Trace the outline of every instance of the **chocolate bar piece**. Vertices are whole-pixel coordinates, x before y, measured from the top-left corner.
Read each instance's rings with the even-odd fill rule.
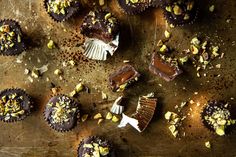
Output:
[[[131,83],[138,80],[138,78],[140,75],[131,65],[127,64],[128,65],[125,65],[118,70],[114,72],[114,73],[109,76],[109,83],[111,87],[111,88],[114,92],[118,91],[122,91]]]
[[[166,59],[165,56],[161,56],[155,53],[152,55],[152,59],[151,62],[149,66],[149,71],[156,75],[160,76],[162,78],[167,81],[170,81],[174,79],[174,78],[182,73],[182,70],[178,68],[178,63],[170,58]]]

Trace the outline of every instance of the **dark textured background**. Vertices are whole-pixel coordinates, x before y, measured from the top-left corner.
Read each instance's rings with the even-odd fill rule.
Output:
[[[81,55],[82,50],[79,46],[81,42],[80,36],[77,31],[83,17],[87,13],[86,9],[80,11],[75,18],[63,23],[55,23],[46,13],[41,0],[0,0],[0,19],[14,19],[20,22],[22,28],[28,39],[27,43],[29,47],[21,63],[16,63],[16,57],[0,57],[0,89],[15,87],[24,88],[34,98],[36,110],[32,115],[23,121],[11,124],[0,123],[0,157],[67,157],[76,156],[77,147],[81,139],[90,135],[101,135],[112,141],[118,150],[118,157],[129,157],[143,156],[178,157],[218,156],[231,157],[236,156],[236,135],[234,131],[230,136],[219,137],[211,133],[202,126],[199,115],[202,106],[207,100],[216,99],[228,100],[232,105],[236,105],[230,98],[235,97],[236,89],[235,79],[236,63],[236,51],[235,47],[236,33],[236,0],[211,0],[207,1],[201,0],[201,5],[199,19],[193,25],[171,29],[166,25],[160,9],[152,8],[137,16],[128,16],[122,13],[114,0],[111,3],[113,13],[121,20],[121,34],[120,47],[113,57],[104,62],[89,61]],[[69,93],[81,78],[85,84],[91,88],[91,93],[82,93],[79,98],[84,112],[89,112],[94,114],[98,112],[105,113],[120,93],[112,93],[107,86],[107,75],[121,65],[124,59],[128,59],[142,74],[142,79],[123,94],[128,98],[126,114],[134,113],[138,96],[154,91],[159,99],[157,113],[148,128],[141,134],[129,126],[120,130],[114,123],[107,121],[98,126],[96,121],[91,119],[83,123],[79,123],[73,131],[66,133],[58,133],[48,127],[42,116],[43,109],[51,94],[50,87],[51,82],[61,87],[61,93]],[[214,63],[221,63],[222,69],[206,70],[207,77],[197,78],[195,70],[190,64],[184,68],[185,73],[177,78],[172,82],[168,83],[150,74],[147,69],[151,54],[158,40],[164,38],[163,33],[167,28],[173,34],[167,45],[174,47],[180,52],[189,47],[190,40],[197,35],[207,38],[215,44],[220,46],[220,52],[226,53],[222,60],[215,60]],[[168,126],[163,116],[166,111],[174,111],[174,106],[190,99],[201,104],[198,108],[195,103],[184,108],[183,113],[187,113],[192,109],[182,128],[186,133],[185,137],[174,139],[168,130]],[[49,70],[31,84],[24,73],[25,68],[39,67],[49,63]],[[58,49],[48,50],[46,45],[50,36],[57,43]],[[73,59],[78,63],[75,67],[63,67],[61,62]],[[56,68],[60,68],[64,70],[63,80],[59,80],[53,73]],[[107,93],[109,97],[108,101],[102,101],[100,91]],[[207,149],[203,144],[210,139],[213,149]],[[215,13],[210,13],[207,9],[211,4],[215,4]],[[85,6],[92,6],[84,0]],[[228,18],[232,19],[229,23],[225,22]],[[50,81],[45,81],[48,76]],[[221,77],[215,77],[218,73]],[[198,95],[193,94],[198,91]]]

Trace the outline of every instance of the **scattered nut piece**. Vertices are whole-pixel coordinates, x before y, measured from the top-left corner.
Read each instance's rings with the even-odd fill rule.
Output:
[[[170,32],[169,33],[166,29],[164,33],[164,34],[166,38],[170,38],[171,35]]]
[[[129,63],[131,61],[127,60],[123,60],[123,63]]]
[[[212,12],[214,11],[215,7],[216,6],[212,5],[209,7],[209,11]]]
[[[88,116],[88,114],[84,114],[81,118],[82,122],[85,122],[87,120]]]
[[[55,75],[61,75],[63,73],[60,69],[56,69],[54,72]]]
[[[31,76],[35,78],[39,78],[39,69],[38,71],[35,67],[32,71]]]
[[[81,83],[80,83],[76,85],[75,90],[78,94],[80,92],[84,89],[84,85]]]
[[[119,118],[114,115],[113,114],[112,121],[113,122],[115,123],[119,121]]]
[[[101,113],[98,113],[92,118],[97,119],[102,118],[102,117]]]
[[[114,117],[113,116],[109,111],[106,116],[107,121],[108,120],[110,120]]]
[[[102,117],[101,119],[98,120],[97,124],[100,125],[103,121]]]
[[[221,69],[221,64],[217,64],[215,67],[219,69],[220,67]]]
[[[26,68],[24,71],[24,74],[27,75],[29,74],[30,70]]]
[[[211,144],[208,140],[206,143],[205,141],[205,146],[209,149],[211,149]]]
[[[53,40],[49,40],[48,44],[47,45],[48,48],[51,49],[55,48],[55,45]]]
[[[168,52],[168,47],[166,45],[162,45],[160,49],[160,52]]]
[[[75,66],[76,64],[74,60],[70,60],[69,63],[71,66]]]
[[[77,93],[74,89],[73,91],[69,93],[70,98],[71,97],[74,97]]]
[[[158,48],[159,47],[163,46],[163,41],[161,40],[159,40],[157,44]]]
[[[103,92],[102,93],[102,98],[103,100],[107,100],[108,98],[107,94]]]

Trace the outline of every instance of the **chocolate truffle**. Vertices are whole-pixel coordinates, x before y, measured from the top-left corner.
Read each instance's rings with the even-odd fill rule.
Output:
[[[132,83],[135,81],[137,81],[140,76],[140,75],[134,68],[134,67],[128,64],[123,66],[117,70],[109,76],[109,84],[112,90],[112,91],[116,92],[117,91],[122,91]]]
[[[192,23],[196,18],[197,17],[198,9],[197,2],[194,0],[166,0],[163,5],[163,7],[164,15],[166,19],[169,23],[177,26],[181,25],[188,24]]]
[[[21,29],[19,25],[16,21],[12,20],[1,20],[0,23],[0,53],[3,55],[17,55],[21,53],[21,52],[25,50],[25,43],[24,45],[23,37]]]
[[[64,21],[68,19],[74,15],[79,9],[80,5],[78,0],[44,0],[44,5],[48,13],[55,21],[59,22]]]
[[[132,15],[137,14],[142,12],[150,5],[150,1],[148,0],[118,0],[119,5],[125,13]]]
[[[6,89],[0,92],[0,120],[4,121],[5,122],[13,122],[25,119],[31,112],[32,106],[33,108],[31,99],[27,93],[24,92],[26,91],[19,89]]]
[[[86,36],[85,44],[84,42],[85,48],[84,55],[88,58],[96,60],[106,60],[107,58],[108,53],[112,56],[118,47],[119,41],[119,26],[118,21],[110,12],[104,11],[97,11],[95,12],[91,11],[84,19],[83,23],[81,27],[81,33]]]
[[[78,157],[111,157],[115,157],[115,152],[113,146],[106,140],[99,137],[93,136],[91,136],[81,141],[78,148]]]
[[[235,128],[235,123],[236,121],[233,117],[231,110],[231,108],[228,103],[224,103],[223,101],[217,102],[219,101],[211,101],[207,103],[203,110],[201,114],[202,121],[205,127],[207,128],[211,131],[215,132],[217,135],[222,136],[228,133],[229,133],[233,126],[233,124]],[[234,117],[235,119],[235,114]]]
[[[68,97],[64,95],[59,95],[51,98],[47,104],[45,109],[44,114],[45,119],[52,128],[58,131],[65,132],[63,131],[68,131],[75,127],[75,126],[77,123],[77,119],[79,115],[79,105],[75,101]]]
[[[174,79],[174,78],[182,73],[182,70],[179,68],[177,60],[174,59],[170,57],[166,57],[165,55],[157,54],[158,53],[153,53],[150,65],[149,66],[149,71],[156,75],[160,76],[162,78],[167,81],[170,81]]]

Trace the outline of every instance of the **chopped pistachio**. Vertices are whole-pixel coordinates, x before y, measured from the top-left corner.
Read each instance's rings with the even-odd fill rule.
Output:
[[[123,60],[123,63],[129,63],[131,61],[127,60]]]
[[[107,20],[111,17],[111,13],[107,13],[105,16],[105,20]]]
[[[166,45],[162,45],[160,49],[160,52],[168,52],[168,47]]]
[[[83,147],[86,148],[93,148],[93,145],[91,144],[83,144]]]
[[[189,14],[185,14],[184,19],[185,20],[189,20],[190,17]]]
[[[81,118],[82,122],[85,122],[87,120],[88,116],[88,114],[84,114]]]
[[[191,44],[196,45],[194,46],[199,46],[200,44],[200,40],[196,37],[195,37],[191,40]]]
[[[56,69],[54,72],[55,75],[61,75],[63,73],[60,69]]]
[[[119,118],[114,115],[113,114],[112,121],[112,122],[116,122],[115,123],[119,121]]]
[[[97,123],[99,125],[104,121],[102,120],[104,119],[100,118]]]
[[[221,136],[225,135],[225,130],[224,126],[219,126],[221,127],[216,128],[216,135],[217,133],[220,137]]]
[[[169,33],[166,29],[164,33],[164,34],[166,38],[170,38],[171,35],[170,32]]]
[[[188,56],[184,56],[186,57],[179,58],[179,62],[182,64],[183,64],[188,61]]]
[[[75,64],[76,64],[74,60],[70,60],[69,63],[71,66],[75,66]]]
[[[210,13],[211,12],[214,12],[215,6],[213,5],[212,4],[209,8]]]
[[[55,48],[55,45],[53,40],[49,40],[48,44],[47,45],[48,48],[51,49]]]
[[[84,85],[81,83],[80,83],[76,85],[75,90],[78,94],[80,92],[84,89]]]
[[[107,100],[108,98],[107,94],[103,92],[102,93],[102,98],[103,100]]]
[[[99,146],[99,151],[102,156],[105,156],[109,154],[109,148],[107,147],[103,147]]]
[[[108,120],[111,120],[113,116],[109,111],[106,116],[107,121]]]
[[[198,54],[199,50],[195,45],[191,45],[190,47],[190,51],[193,52],[191,53],[195,55]]]
[[[166,111],[165,118],[165,119],[170,120],[172,113],[173,112],[168,111],[167,113]]]
[[[221,68],[221,64],[218,64],[214,67],[218,68]]]
[[[74,97],[77,93],[74,89],[73,91],[69,93],[70,98],[71,97]]]
[[[38,70],[34,68],[32,71],[31,75],[33,76],[31,77],[38,78],[39,78],[39,70]]]
[[[211,148],[211,144],[208,140],[206,143],[205,141],[205,147],[209,149]]]
[[[212,46],[212,53],[215,57],[219,56],[218,52],[219,48],[219,46]]]
[[[102,117],[101,113],[98,113],[92,118],[97,119],[102,118]]]
[[[99,0],[99,5],[102,6],[105,4],[104,0]]]
[[[166,6],[165,9],[166,11],[171,12],[172,12],[172,7],[170,6]]]
[[[183,11],[182,10],[178,5],[175,5],[173,9],[174,14],[177,15],[181,15]]]
[[[163,41],[161,40],[159,40],[157,44],[158,47],[161,47],[163,45]]]

